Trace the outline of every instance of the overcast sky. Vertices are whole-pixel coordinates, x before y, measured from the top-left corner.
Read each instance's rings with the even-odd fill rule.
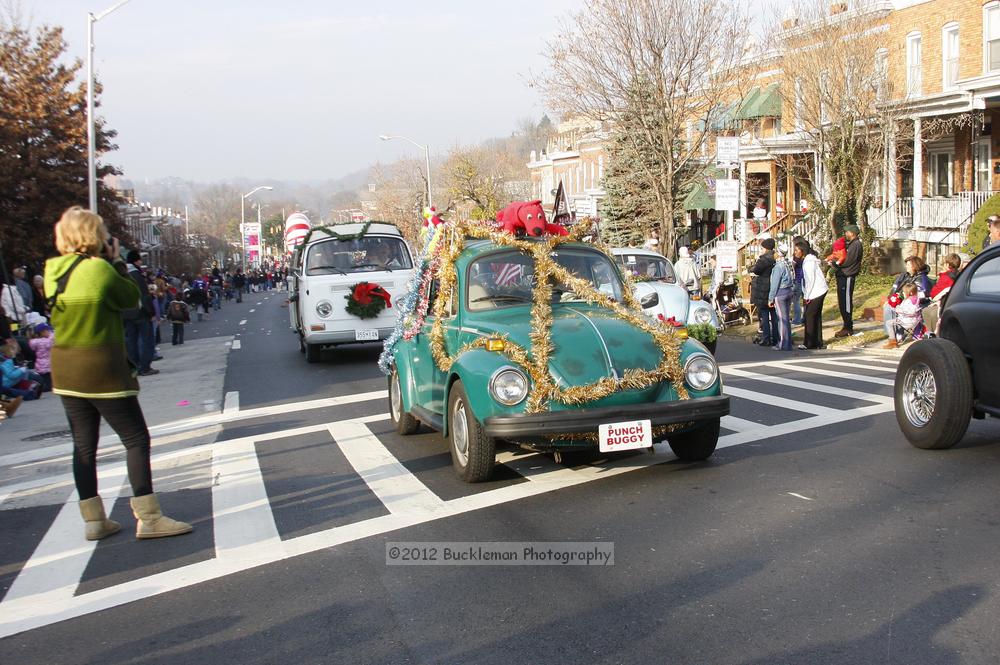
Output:
[[[433,153],[513,131],[519,118],[540,118],[545,110],[537,93],[526,86],[524,76],[545,66],[541,54],[545,40],[557,30],[558,18],[581,4],[572,0],[361,1],[325,0],[133,0],[95,25],[95,67],[104,87],[102,114],[118,133],[119,150],[107,158],[133,179],[173,176],[205,181],[235,178],[324,179],[419,151],[403,141],[379,142],[379,133],[399,133],[429,144]],[[62,24],[72,56],[85,57],[87,11],[102,12],[116,0],[20,0],[32,23]]]

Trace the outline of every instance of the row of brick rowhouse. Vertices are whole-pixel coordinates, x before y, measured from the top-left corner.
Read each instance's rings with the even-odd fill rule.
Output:
[[[829,188],[816,136],[830,113],[819,102],[817,122],[810,122],[809,109],[818,107],[808,98],[809,83],[800,78],[794,59],[826,40],[833,27],[840,26],[846,51],[852,48],[852,28],[857,30],[859,44],[872,49],[866,87],[876,95],[877,120],[890,136],[870,187],[874,202],[866,217],[882,240],[919,243],[917,251],[934,254],[964,244],[973,213],[1000,185],[1000,0],[893,0],[854,7],[845,2],[833,2],[822,17],[805,20],[789,14],[773,34],[773,49],[755,58],[749,84],[710,126],[714,136],[703,139],[701,149],[707,170],[688,197],[691,226],[687,239],[711,240],[726,215],[714,209],[715,136],[739,136],[740,146],[739,176],[745,209],[736,212],[736,220],[748,218],[756,201],[763,198],[771,225],[784,217],[783,229],[802,224],[799,216],[808,209],[809,189],[823,194]],[[575,118],[562,123],[543,151],[530,154],[533,194],[549,204],[560,181],[578,215],[599,215],[608,125]],[[861,88],[850,73],[840,76],[845,104],[859,96]],[[725,236],[738,239],[754,230],[739,221],[725,225]],[[819,72],[817,90],[828,91],[838,74]]]

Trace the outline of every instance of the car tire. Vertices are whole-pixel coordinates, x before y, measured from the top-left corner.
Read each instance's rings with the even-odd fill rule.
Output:
[[[299,352],[305,354],[306,352],[306,346],[304,342],[303,338],[301,334],[298,335],[299,345]]]
[[[693,430],[678,434],[668,435],[667,440],[669,445],[674,454],[682,461],[689,462],[696,462],[708,459],[715,451],[720,433],[720,419],[715,419]]]
[[[917,341],[907,349],[897,367],[894,389],[895,416],[902,433],[913,446],[923,449],[945,449],[954,446],[966,433],[972,416],[973,406],[972,376],[966,357],[954,342],[941,338]]]
[[[420,423],[417,419],[407,412],[402,410],[402,404],[401,389],[398,373],[394,364],[388,381],[388,385],[390,404],[390,416],[397,432],[401,435],[409,435],[414,433],[419,429]]]
[[[449,446],[455,471],[462,480],[469,483],[481,482],[490,479],[495,465],[495,455],[496,441],[491,437],[487,436],[481,424],[476,418],[469,405],[467,396],[461,381],[457,381],[450,390],[448,402],[448,432]]]
[[[311,344],[305,343],[305,352],[307,363],[318,363],[321,361],[322,349],[321,345],[315,344]]]

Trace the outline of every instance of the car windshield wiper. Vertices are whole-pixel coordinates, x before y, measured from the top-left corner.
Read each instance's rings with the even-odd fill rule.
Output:
[[[490,295],[478,297],[471,300],[470,302],[478,302],[490,300],[503,300],[521,302],[531,302],[531,298],[512,294],[498,294],[494,295]]]
[[[331,265],[322,265],[320,266],[313,266],[309,268],[310,271],[317,270],[336,270],[341,274],[346,275],[347,273],[339,267]]]

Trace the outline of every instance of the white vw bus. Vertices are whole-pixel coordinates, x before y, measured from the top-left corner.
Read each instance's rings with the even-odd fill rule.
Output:
[[[412,252],[396,226],[373,221],[361,237],[355,237],[364,230],[365,225],[360,223],[336,225],[331,233],[315,228],[307,243],[299,246],[293,255],[290,282],[289,310],[292,328],[299,337],[300,349],[310,363],[319,362],[323,347],[351,343],[374,342],[386,339],[394,328],[396,317],[396,300],[403,297],[414,270]],[[390,294],[393,306],[384,309],[374,318],[364,319],[346,312],[347,299],[355,285],[362,282],[379,285]]]

